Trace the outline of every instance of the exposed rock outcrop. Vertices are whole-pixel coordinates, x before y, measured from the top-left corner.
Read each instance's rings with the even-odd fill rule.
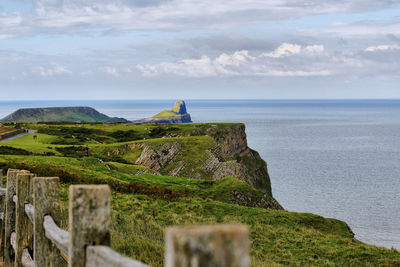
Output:
[[[172,143],[166,143],[154,149],[150,148],[148,145],[144,145],[142,152],[140,156],[135,163],[139,165],[143,165],[156,171],[160,170],[167,165],[166,164],[174,159],[179,151],[181,146],[179,143],[176,142]]]
[[[225,126],[212,127],[206,130],[206,134],[210,136],[211,144],[194,157],[187,150],[191,148],[204,146],[195,139],[186,144],[178,138],[166,139],[158,146],[141,143],[141,153],[135,164],[142,165],[165,175],[198,179],[220,179],[227,176],[232,176],[245,182],[256,188],[271,194],[271,187],[266,162],[261,158],[257,152],[247,147],[245,128],[244,124],[234,124]],[[140,144],[135,144],[131,149],[135,149]],[[204,133],[191,133],[195,135]]]
[[[207,134],[213,137],[217,143],[218,153],[219,154],[224,157],[234,157],[237,155],[242,155],[249,152],[249,149],[247,145],[247,139],[245,131],[245,124],[238,124],[238,125],[227,127],[217,127],[211,128],[207,130]]]
[[[174,112],[177,114],[187,114],[186,106],[184,101],[182,100],[177,102],[176,102],[172,110]]]
[[[241,205],[252,207],[257,207],[271,209],[275,209],[279,210],[284,208],[273,198],[266,193],[261,196],[253,196],[245,193],[239,190],[234,190],[230,193],[232,193],[233,198],[231,202],[232,204]]]

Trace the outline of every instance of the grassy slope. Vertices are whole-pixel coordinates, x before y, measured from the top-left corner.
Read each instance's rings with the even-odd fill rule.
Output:
[[[182,116],[180,114],[176,114],[176,113],[169,110],[165,110],[153,116],[152,118],[167,117],[178,117]]]
[[[62,121],[85,122],[105,122],[118,121],[98,112],[92,108],[84,107],[62,107],[60,108],[42,108],[22,109],[15,112],[4,118],[3,120],[7,121],[11,121],[27,123],[35,123],[45,121],[49,122],[54,121]],[[13,116],[15,114],[16,118],[10,119],[9,116]]]
[[[33,139],[33,134],[27,134],[27,135],[8,141],[2,143],[2,145],[4,145],[11,146],[17,148],[24,149],[31,152],[36,153],[54,152],[56,153],[53,149],[54,145],[49,144],[51,143],[51,142],[56,140],[58,138],[57,137],[44,134],[36,134],[38,139],[36,140]]]
[[[165,228],[171,225],[193,223],[242,223],[250,226],[251,242],[252,266],[268,266],[276,264],[304,266],[304,265],[325,266],[374,266],[379,265],[400,266],[400,253],[394,250],[389,250],[365,244],[353,239],[351,231],[345,223],[334,219],[326,219],[316,215],[252,208],[229,204],[232,200],[231,191],[240,189],[249,196],[256,196],[263,193],[252,188],[247,184],[231,177],[215,181],[200,180],[143,174],[133,175],[139,172],[147,171],[145,167],[112,162],[101,162],[95,158],[75,158],[56,156],[44,156],[34,155],[28,156],[0,155],[0,167],[13,167],[29,169],[41,176],[60,176],[64,184],[62,188],[64,227],[66,226],[67,211],[67,188],[70,183],[107,183],[113,188],[112,211],[112,246],[118,251],[154,266],[162,266],[164,244],[163,237]],[[57,137],[38,133],[38,141],[33,141],[31,134],[2,144],[40,154],[51,152],[60,155],[55,149],[64,145],[50,145]],[[159,125],[136,125],[114,124],[112,125],[84,125],[88,128],[109,132],[120,130],[126,131],[134,129],[143,136],[147,136],[151,130]],[[183,139],[190,150],[184,159],[188,161],[191,154],[194,161],[202,152],[201,145],[208,147],[212,141],[207,137],[198,136]],[[102,144],[90,140],[93,154],[104,154],[110,149],[123,146],[130,142]],[[182,136],[189,132],[197,131],[201,134],[212,126],[208,125],[180,125],[172,132]],[[151,145],[157,145],[175,138],[145,140]],[[231,126],[223,123],[222,127]],[[137,156],[131,154],[132,160]]]
[[[164,244],[164,232],[167,227],[172,225],[193,224],[240,223],[249,226],[251,241],[251,258],[252,266],[274,266],[278,265],[307,266],[375,266],[381,265],[396,266],[400,265],[400,256],[397,251],[380,248],[362,243],[353,239],[352,234],[345,223],[334,219],[328,219],[315,215],[237,206],[206,199],[194,198],[190,199],[182,198],[175,201],[168,201],[150,198],[146,196],[114,193],[112,200],[112,247],[119,252],[144,262],[152,266],[163,266]],[[62,191],[64,228],[67,223],[67,186],[63,186]]]
[[[143,171],[148,169],[144,167],[128,165],[114,162],[104,164],[93,158],[84,158],[80,159],[60,157],[28,156],[24,156],[0,155],[0,167],[7,168],[12,168],[27,169],[41,176],[59,176],[64,183],[82,183],[109,184],[112,189],[124,193],[137,193],[146,194],[158,198],[170,200],[182,197],[187,198],[200,197],[228,203],[236,203],[239,201],[233,197],[231,192],[236,189],[255,201],[261,199],[264,195],[264,193],[233,177],[226,177],[215,181],[197,180],[193,180],[182,178],[154,175],[147,173],[143,173],[136,175],[132,175],[138,171]],[[106,168],[106,164],[110,164],[110,169]],[[241,202],[245,205],[245,200]]]

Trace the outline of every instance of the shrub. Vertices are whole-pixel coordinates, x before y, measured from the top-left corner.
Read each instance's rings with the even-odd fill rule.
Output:
[[[8,146],[0,146],[0,154],[7,155],[32,155],[33,153],[29,151],[22,149],[12,147]]]

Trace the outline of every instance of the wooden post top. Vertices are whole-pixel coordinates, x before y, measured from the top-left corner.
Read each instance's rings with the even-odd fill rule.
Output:
[[[177,226],[169,228],[166,234],[166,267],[189,267],[208,266],[231,267],[248,267],[250,263],[249,250],[250,247],[249,234],[247,227],[240,225],[225,225],[205,225]]]

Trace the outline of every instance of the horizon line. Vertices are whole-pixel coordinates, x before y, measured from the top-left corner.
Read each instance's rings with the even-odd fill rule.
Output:
[[[0,102],[23,102],[46,101],[177,101],[181,100],[188,101],[216,101],[225,100],[223,101],[229,100],[234,101],[240,100],[251,101],[258,100],[263,101],[267,100],[272,101],[307,101],[314,100],[312,101],[325,100],[338,100],[336,101],[345,100],[365,100],[363,101],[372,100],[400,100],[400,98],[185,98],[170,98],[172,99],[164,98],[159,99],[34,99],[30,100],[26,99],[18,99],[0,100]]]

